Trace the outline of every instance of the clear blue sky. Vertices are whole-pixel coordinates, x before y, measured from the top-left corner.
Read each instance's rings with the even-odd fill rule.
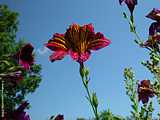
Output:
[[[140,48],[133,42],[134,36],[129,33],[129,27],[122,15],[122,11],[127,10],[125,6],[120,6],[118,0],[1,0],[0,3],[5,3],[13,10],[19,12],[20,16],[19,31],[16,38],[24,38],[30,42],[35,46],[36,62],[42,65],[42,81],[39,88],[34,93],[27,96],[27,98],[31,104],[32,108],[28,112],[33,120],[46,120],[49,116],[60,113],[65,115],[65,120],[74,120],[78,117],[85,117],[87,118],[93,115],[87,100],[85,98],[85,92],[79,74],[79,67],[78,63],[72,61],[69,56],[65,57],[62,61],[52,63],[48,60],[48,56],[52,53],[49,51],[43,52],[38,51],[44,49],[43,44],[47,42],[49,38],[51,38],[53,33],[57,32],[63,34],[68,26],[73,23],[85,24],[89,23],[93,23],[95,27],[95,31],[104,33],[106,37],[113,41],[110,46],[92,53],[91,59],[86,62],[86,66],[88,66],[90,70],[91,76],[90,86],[92,90],[96,91],[99,99],[99,110],[111,109],[113,113],[121,115],[129,115],[131,109],[129,100],[125,93],[123,73],[123,69],[130,66],[135,70],[136,78],[140,80],[145,78],[151,79],[152,77],[149,73],[140,63],[143,60],[148,60],[146,50]],[[158,8],[160,5],[159,0],[138,0],[139,5],[137,6],[135,11],[136,15],[137,29],[143,39],[147,39],[148,28],[152,21],[144,17],[154,7]]]

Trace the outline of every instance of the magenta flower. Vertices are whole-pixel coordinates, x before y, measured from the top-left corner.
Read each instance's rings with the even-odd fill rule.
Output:
[[[25,101],[14,111],[13,116],[14,119],[12,120],[30,120],[30,118],[28,114],[23,110],[27,108],[26,107],[30,104],[26,101]]]
[[[94,28],[92,24],[89,24],[81,26],[77,24],[72,24],[67,30],[64,34],[55,33],[51,39],[50,39],[46,45],[46,47],[50,49],[55,52],[50,56],[50,59],[52,62],[56,60],[60,60],[64,58],[65,56],[69,54],[72,58],[74,60],[80,63],[83,62],[84,62],[89,59],[91,52],[91,50],[97,50],[107,46],[112,42],[106,38],[103,34],[99,32],[95,33],[94,30]]]
[[[18,59],[20,65],[21,65],[26,69],[28,69],[26,70],[30,69],[30,67],[33,63],[34,62],[34,58],[32,53],[34,48],[33,47],[29,42],[28,44],[27,44],[23,47],[20,49],[21,50],[17,52],[15,56],[16,58],[17,59]]]
[[[60,114],[56,116],[54,120],[64,120],[64,116]]]
[[[142,80],[140,84],[138,86],[138,98],[140,102],[141,100],[143,104],[148,103],[150,97],[151,99],[153,97],[155,93],[150,83],[150,80]]]
[[[152,19],[153,20],[157,20],[155,21],[160,22],[160,9],[153,8],[153,10],[145,17]]]
[[[137,6],[137,0],[119,0],[120,5],[124,2],[125,2],[130,11],[131,15],[133,14],[133,11],[135,7],[136,4]]]

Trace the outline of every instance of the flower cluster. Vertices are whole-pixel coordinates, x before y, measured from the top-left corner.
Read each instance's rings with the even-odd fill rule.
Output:
[[[46,47],[52,50],[52,51],[56,51],[50,56],[50,59],[52,62],[56,60],[60,60],[63,59],[68,53],[72,58],[72,59],[80,63],[85,62],[90,57],[91,51],[92,50],[97,50],[109,45],[110,44],[110,40],[107,39],[103,34],[99,32],[95,33],[94,30],[94,28],[92,24],[89,24],[81,26],[77,24],[72,24],[67,30],[64,34],[55,33],[51,39],[50,39],[46,45]]]

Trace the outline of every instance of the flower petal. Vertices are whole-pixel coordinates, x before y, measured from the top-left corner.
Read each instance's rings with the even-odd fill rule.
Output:
[[[47,48],[48,48],[54,51],[57,50],[67,50],[67,44],[64,37],[64,34],[55,33],[53,36],[53,38],[49,40],[47,44],[45,44]]]
[[[49,58],[51,62],[54,62],[56,60],[60,60],[64,58],[68,53],[69,52],[65,51],[59,50],[61,51],[55,51]]]
[[[26,70],[30,68],[30,67],[34,62],[34,58],[32,53],[34,49],[32,45],[29,43],[27,44],[20,49],[14,56],[14,58],[18,61],[16,62],[20,62],[18,63],[24,67],[25,70],[26,68]]]
[[[148,18],[152,19],[153,20],[160,21],[160,9],[153,8],[153,10],[147,15],[145,16]]]
[[[89,45],[89,49],[93,50],[97,50],[107,46],[112,42],[110,40],[104,37],[102,33],[98,32],[97,34],[96,32],[96,39],[91,41]]]
[[[120,6],[124,0],[119,0]]]
[[[88,24],[86,24],[81,27],[81,29],[85,31],[88,30],[90,32],[94,32],[94,28],[92,23]]]

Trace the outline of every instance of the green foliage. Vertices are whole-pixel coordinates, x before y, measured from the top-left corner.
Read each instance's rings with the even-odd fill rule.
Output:
[[[126,89],[126,93],[129,97],[132,103],[132,106],[131,104],[133,111],[131,111],[132,115],[132,117],[136,120],[140,120],[140,117],[138,109],[138,99],[137,95],[138,81],[135,80],[133,70],[132,72],[132,68],[125,68],[124,72],[125,84]]]
[[[123,117],[115,115],[109,110],[107,110],[100,113],[100,120],[125,120]]]

